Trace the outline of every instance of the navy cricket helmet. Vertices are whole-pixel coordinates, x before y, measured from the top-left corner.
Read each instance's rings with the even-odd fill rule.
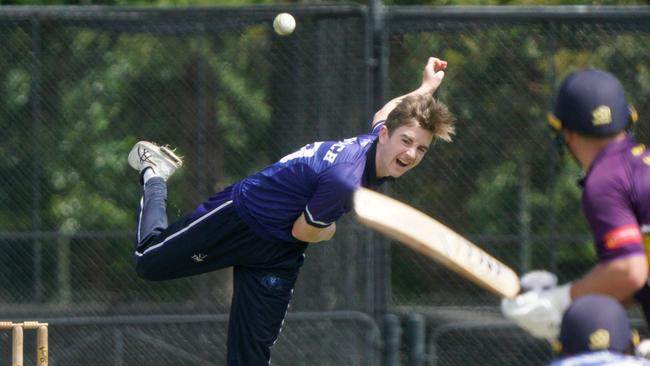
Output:
[[[557,134],[564,129],[590,136],[605,137],[616,133],[625,129],[637,120],[637,114],[633,107],[627,103],[624,90],[619,80],[611,74],[602,70],[594,69],[589,69],[575,72],[566,77],[561,86],[556,100],[553,113],[548,115],[548,123]]]
[[[632,329],[626,312],[622,305],[612,297],[600,294],[589,294],[574,300],[563,315],[559,339],[563,353],[576,354],[586,352],[609,350],[614,352],[625,353],[638,343],[638,333]]]

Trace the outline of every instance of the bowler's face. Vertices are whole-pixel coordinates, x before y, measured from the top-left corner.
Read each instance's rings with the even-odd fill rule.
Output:
[[[426,130],[415,123],[411,123],[397,128],[389,137],[387,128],[382,126],[379,133],[379,139],[377,147],[376,164],[376,172],[378,177],[382,177],[391,176],[396,178],[402,175],[419,164],[428,150],[433,138],[433,133]]]

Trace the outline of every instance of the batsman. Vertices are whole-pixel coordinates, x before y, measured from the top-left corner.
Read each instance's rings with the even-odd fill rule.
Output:
[[[138,275],[145,279],[157,281],[195,275],[232,266],[234,282],[228,329],[227,365],[269,365],[272,346],[278,338],[308,244],[331,239],[336,231],[335,221],[351,209],[352,190],[359,186],[376,189],[384,182],[399,177],[420,163],[435,137],[449,141],[454,131],[454,118],[445,105],[434,98],[433,94],[442,81],[447,62],[431,56],[424,69],[420,87],[408,94],[391,100],[374,115],[371,132],[339,141],[322,141],[309,144],[256,173],[230,186],[198,205],[195,211],[178,221],[168,225],[166,212],[167,180],[183,162],[171,149],[142,141],[134,146],[128,157],[129,164],[139,172],[144,191],[140,206],[135,264]]]
[[[597,253],[598,263],[582,277],[560,286],[553,286],[557,279],[545,280],[547,273],[534,272],[522,277],[520,285],[534,289],[519,296],[502,302],[502,313],[534,336],[554,340],[559,332],[562,315],[573,300],[588,294],[602,294],[611,296],[627,307],[637,301],[643,309],[646,321],[650,320],[650,288],[648,284],[648,258],[646,250],[650,247],[650,153],[643,144],[636,143],[629,130],[637,120],[637,112],[628,104],[623,87],[617,78],[605,71],[596,69],[586,69],[570,74],[562,83],[558,93],[553,113],[549,115],[548,122],[558,137],[585,172],[584,178],[579,181],[582,191],[582,209],[590,227]],[[551,287],[544,289],[544,282]]]

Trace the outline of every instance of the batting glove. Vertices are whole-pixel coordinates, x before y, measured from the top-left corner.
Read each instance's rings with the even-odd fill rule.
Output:
[[[650,359],[650,339],[648,339],[641,341],[635,348],[635,356],[640,358],[649,359]]]
[[[520,284],[522,291],[534,291],[539,292],[544,290],[553,288],[557,286],[558,280],[556,275],[550,272],[543,270],[535,270],[526,273],[520,277]]]
[[[557,339],[559,334],[562,317],[564,312],[571,302],[570,293],[571,283],[561,286],[539,291],[532,290],[519,295],[513,299],[504,299],[501,303],[501,310],[504,316],[512,320],[519,326],[535,337],[545,339],[551,342]]]

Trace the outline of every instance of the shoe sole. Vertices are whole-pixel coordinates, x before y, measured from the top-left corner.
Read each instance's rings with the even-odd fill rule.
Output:
[[[178,168],[182,166],[183,162],[181,158],[174,153],[173,150],[165,146],[159,146],[159,148],[160,152],[164,155],[170,160],[171,160],[174,165]]]

